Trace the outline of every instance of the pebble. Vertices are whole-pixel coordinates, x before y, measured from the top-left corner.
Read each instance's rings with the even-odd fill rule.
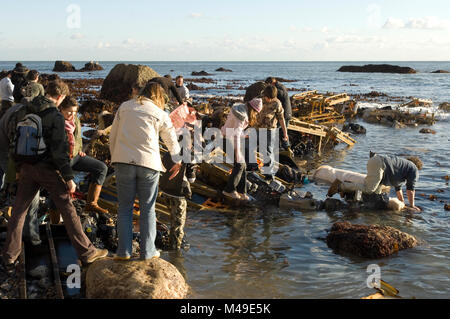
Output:
[[[43,278],[48,276],[48,267],[44,265],[41,265],[28,272],[29,275],[35,278]]]
[[[38,283],[39,287],[44,288],[42,289],[47,289],[51,287],[52,285],[52,283],[48,277],[46,277],[41,279],[40,279]]]

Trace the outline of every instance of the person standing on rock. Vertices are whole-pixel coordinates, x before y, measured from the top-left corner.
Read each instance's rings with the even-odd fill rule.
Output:
[[[75,190],[74,175],[70,166],[70,159],[68,153],[69,147],[64,127],[65,123],[64,118],[57,108],[69,93],[69,88],[62,80],[49,82],[46,95],[35,98],[31,104],[27,105],[27,114],[38,115],[42,120],[42,133],[45,144],[45,152],[36,163],[15,161],[20,175],[18,185],[16,199],[13,206],[12,215],[9,221],[7,235],[3,253],[3,262],[9,269],[13,267],[22,249],[22,231],[24,220],[31,202],[41,187],[47,190],[52,200],[62,215],[69,238],[76,251],[78,256],[83,263],[88,264],[107,256],[108,251],[96,249],[84,232],[71,199],[71,195]]]
[[[88,191],[86,205],[84,210],[102,214],[108,214],[108,210],[104,209],[98,205],[98,201],[104,181],[106,177],[108,168],[107,168],[106,164],[92,157],[86,155],[82,150],[81,124],[77,115],[78,111],[78,102],[73,96],[67,96],[58,108],[64,117],[65,121],[65,130],[69,145],[69,156],[71,160],[70,163],[72,170],[90,173],[90,182]],[[50,215],[53,224],[59,224],[60,214],[56,210],[52,209]]]
[[[183,76],[180,75],[176,77],[176,88],[182,100],[185,101],[189,99],[190,97],[189,93],[189,89],[184,85],[184,80]]]
[[[224,142],[226,146],[224,150],[227,154],[227,162],[234,164],[231,174],[228,179],[227,184],[222,193],[226,196],[234,199],[247,201],[250,199],[247,193],[247,178],[245,154],[241,149],[241,141],[245,135],[244,130],[248,127],[255,127],[257,123],[257,116],[263,108],[263,103],[261,98],[255,98],[244,104],[240,103],[233,105],[225,123],[221,129],[222,134],[224,137]],[[229,156],[233,153],[233,157]]]
[[[170,75],[166,75],[163,77],[157,77],[153,78],[148,82],[155,82],[161,85],[165,92],[167,96],[167,99],[166,104],[169,100],[170,93],[172,93],[180,106],[184,102],[172,80],[172,78]]]
[[[424,165],[418,157],[409,157],[406,159],[392,155],[382,155],[371,153],[371,157],[367,163],[367,174],[363,183],[354,183],[342,181],[336,179],[329,188],[327,196],[330,197],[337,193],[344,192],[350,192],[359,190],[365,193],[371,193],[380,194],[382,189],[383,185],[395,187],[397,197],[400,201],[404,202],[402,187],[406,182],[406,187],[409,204],[409,208],[415,211],[422,211],[416,206],[414,201],[415,197],[415,186],[419,178],[419,171]]]
[[[0,81],[0,98],[1,102],[0,109],[0,119],[4,113],[14,104],[14,98],[13,94],[14,90],[14,86],[11,80],[12,76],[12,71],[8,71],[6,76]]]
[[[270,85],[265,88],[263,94],[263,107],[257,118],[257,127],[260,129],[267,129],[267,147],[264,151],[267,156],[264,156],[264,161],[263,172],[267,180],[273,179],[275,173],[273,168],[275,160],[274,148],[276,147],[275,143],[279,143],[279,140],[274,138],[277,132],[278,134],[278,124],[280,124],[282,131],[282,142],[287,145],[289,141],[286,124],[284,117],[284,111],[280,101],[277,98],[277,87]],[[258,136],[258,143],[261,148],[261,136]]]
[[[159,136],[163,140],[171,155],[175,156],[179,154],[181,150],[172,122],[169,116],[164,110],[165,105],[164,90],[158,83],[148,82],[137,98],[124,102],[119,108],[114,119],[110,134],[110,143],[111,161],[114,165],[118,195],[118,237],[119,241],[116,259],[121,260],[127,260],[131,258],[132,252],[133,226],[132,222],[133,212],[136,194],[139,198],[140,218],[140,258],[144,260],[159,256],[159,251],[155,248],[156,228],[156,222],[155,205],[158,194],[158,184],[160,172],[164,171],[160,155]],[[170,170],[171,174],[170,179],[174,178],[178,173],[182,165],[181,160],[176,162]]]
[[[30,70],[32,71],[28,72],[26,79],[28,80],[19,88],[20,90],[21,101],[22,103],[31,102],[35,97],[40,96],[44,96],[45,94],[44,88],[39,82],[38,84],[39,76],[39,72],[35,70]]]
[[[288,91],[286,87],[277,80],[277,78],[273,77],[268,77],[265,82],[268,84],[275,86],[277,89],[277,97],[280,102],[281,102],[284,112],[284,117],[287,125],[289,122],[292,117],[292,108],[290,99]]]

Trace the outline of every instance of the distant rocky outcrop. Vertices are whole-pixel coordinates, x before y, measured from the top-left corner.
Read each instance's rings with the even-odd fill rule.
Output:
[[[244,102],[250,101],[251,100],[256,97],[261,97],[262,94],[264,90],[264,89],[269,85],[264,82],[260,81],[257,82],[247,87],[246,92],[244,98]]]
[[[361,66],[343,66],[337,71],[340,72],[356,72],[379,73],[392,73],[409,74],[416,73],[416,70],[413,69],[409,67],[402,67],[394,65],[382,64],[377,65],[371,64],[367,65]]]
[[[70,62],[64,61],[56,61],[53,70],[55,72],[75,72],[76,70],[76,69]]]
[[[104,70],[104,68],[97,62],[95,62],[91,61],[91,62],[86,63],[84,67],[78,71],[80,71],[80,72],[97,71]]]
[[[105,259],[95,262],[88,268],[86,276],[86,297],[90,299],[182,299],[186,298],[189,288],[181,274],[176,267],[160,258],[153,258],[146,261],[115,261],[111,259]]]
[[[450,112],[450,103],[446,102],[442,103],[439,106],[439,108],[445,111]]]
[[[389,226],[372,225],[370,226],[352,224],[348,222],[339,222],[334,223],[326,239],[328,246],[337,252],[346,253],[366,258],[379,258],[391,255],[401,250],[414,247],[419,244],[416,238],[408,234]]]
[[[438,70],[430,73],[434,73],[437,74],[440,73],[450,73],[449,71],[443,70]]]
[[[206,73],[208,72],[201,70],[203,71],[198,72],[194,71],[190,74],[193,76],[210,76],[213,74]]]
[[[138,88],[144,87],[147,82],[154,77],[161,77],[158,73],[149,67],[144,65],[122,64],[117,64],[109,73],[105,79],[101,89],[100,98],[109,100],[114,102],[121,103],[129,99],[132,95],[133,87]]]
[[[217,72],[232,72],[232,70],[221,67],[215,70]]]

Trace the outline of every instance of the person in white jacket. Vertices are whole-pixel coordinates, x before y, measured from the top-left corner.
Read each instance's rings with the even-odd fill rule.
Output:
[[[9,71],[5,77],[0,81],[0,118],[14,103],[14,99],[13,95],[14,87],[11,80],[12,75],[12,71]]]
[[[159,136],[163,141],[172,155],[178,155],[181,151],[175,131],[169,116],[163,109],[165,104],[164,97],[164,90],[158,83],[150,82],[143,89],[137,98],[124,102],[118,109],[111,129],[110,138],[111,161],[114,165],[118,195],[118,247],[116,259],[123,260],[130,259],[132,254],[132,243],[133,233],[132,216],[136,194],[139,198],[140,218],[140,258],[144,260],[160,256],[155,246],[156,228],[155,204],[158,193],[159,172],[165,171],[161,161],[159,146]],[[181,161],[177,161],[170,171],[173,179],[178,173],[181,166]]]

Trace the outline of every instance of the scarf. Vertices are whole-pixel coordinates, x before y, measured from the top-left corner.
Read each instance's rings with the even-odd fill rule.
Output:
[[[75,122],[73,119],[72,121],[66,120],[65,123],[65,130],[67,135],[69,146],[69,157],[72,158],[73,158],[73,152],[75,144],[74,132],[76,127]]]

